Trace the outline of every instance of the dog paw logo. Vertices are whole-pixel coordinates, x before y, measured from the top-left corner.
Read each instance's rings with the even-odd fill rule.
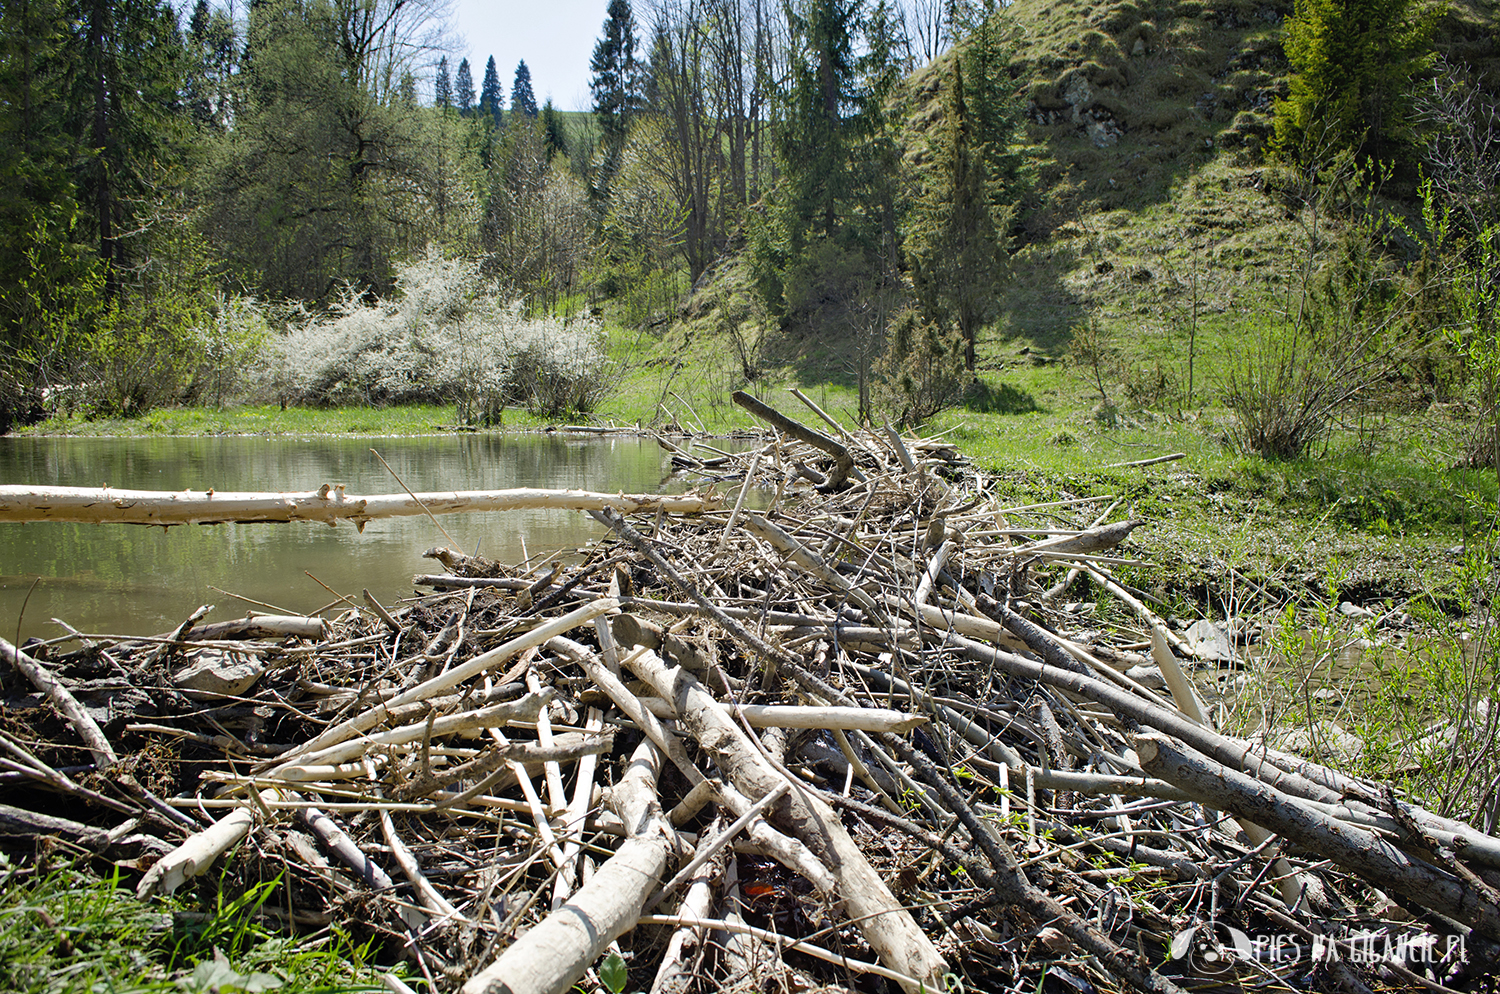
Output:
[[[1197,974],[1210,977],[1230,974],[1235,970],[1236,964],[1254,960],[1254,950],[1251,940],[1245,932],[1228,925],[1194,925],[1174,935],[1169,948],[1169,960],[1182,961]]]

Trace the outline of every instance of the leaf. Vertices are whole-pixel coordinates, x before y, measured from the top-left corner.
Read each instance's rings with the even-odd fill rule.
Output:
[[[617,952],[613,952],[601,962],[598,970],[601,981],[613,994],[622,994],[628,982],[628,973],[622,956]]]

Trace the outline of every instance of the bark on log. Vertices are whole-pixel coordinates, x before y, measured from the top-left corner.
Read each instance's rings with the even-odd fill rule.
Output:
[[[0,836],[27,837],[55,835],[67,838],[78,844],[97,851],[103,850],[111,844],[111,839],[108,831],[63,818],[33,812],[0,803]]]
[[[1328,859],[1384,890],[1399,893],[1423,907],[1469,925],[1488,939],[1500,941],[1500,909],[1480,892],[1448,872],[1409,856],[1375,833],[1339,821],[1240,772],[1179,747],[1164,735],[1148,734],[1135,736],[1134,744],[1143,769],[1193,794],[1203,804],[1238,815]]]
[[[195,523],[316,521],[332,525],[343,519],[359,524],[377,518],[477,511],[504,511],[545,508],[587,511],[611,507],[626,513],[663,511],[669,513],[699,513],[717,507],[718,500],[695,496],[605,494],[576,490],[516,489],[487,491],[457,491],[359,496],[345,494],[343,487],[324,486],[315,491],[278,493],[194,491],[170,492],[100,488],[42,487],[0,485],[0,522],[56,521],[132,523],[162,525]]]
[[[572,899],[514,942],[490,965],[469,979],[462,989],[463,994],[564,994],[613,940],[634,926],[643,903],[662,882],[674,847],[675,836],[656,799],[656,779],[663,757],[648,740],[636,750],[630,769],[612,793],[611,802],[631,835]]]
[[[819,798],[795,785],[774,809],[776,821],[820,857],[837,880],[837,895],[845,911],[886,965],[899,973],[917,978],[931,990],[941,990],[946,963],[906,909],[898,902],[842,825],[835,811]],[[658,693],[672,701],[683,722],[731,780],[746,795],[756,799],[774,791],[788,780],[773,768],[715,698],[686,669],[668,665],[652,652],[643,652],[626,664]]]
[[[853,458],[845,445],[785,415],[742,391],[736,391],[732,396],[733,401],[752,414],[790,436],[828,453],[835,461],[834,471],[827,484],[831,487],[841,487],[854,467]]]

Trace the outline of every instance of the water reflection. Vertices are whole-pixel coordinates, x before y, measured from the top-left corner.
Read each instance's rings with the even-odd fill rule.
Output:
[[[371,521],[362,534],[349,526],[253,524],[173,527],[52,523],[0,524],[0,634],[14,640],[27,590],[40,578],[26,605],[20,637],[60,635],[54,616],[89,632],[142,634],[166,631],[202,603],[216,604],[215,620],[243,615],[246,605],[211,589],[216,587],[292,611],[315,611],[335,598],[303,571],[357,601],[362,587],[386,602],[411,594],[410,575],[437,567],[420,553],[447,541],[428,518],[413,517]],[[660,488],[667,470],[664,454],[652,439],[471,435],[412,438],[142,438],[132,439],[0,438],[0,483],[113,487],[164,490],[312,490],[324,483],[345,483],[351,493],[394,493],[402,489],[370,451],[374,447],[410,489],[422,491],[539,487],[651,493]],[[603,530],[578,511],[537,511],[442,515],[437,519],[461,548],[507,561],[580,545]]]

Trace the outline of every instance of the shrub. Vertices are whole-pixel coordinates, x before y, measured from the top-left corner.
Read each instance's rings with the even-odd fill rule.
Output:
[[[284,401],[313,405],[453,402],[465,423],[493,423],[507,403],[521,403],[538,412],[553,415],[569,410],[589,411],[601,397],[607,366],[601,326],[593,319],[525,318],[519,305],[502,305],[475,261],[446,259],[435,253],[401,268],[392,299],[368,299],[349,290],[327,314],[293,321],[261,376],[280,391]]]
[[[892,322],[889,342],[876,367],[878,405],[893,413],[900,426],[913,426],[923,423],[940,411],[957,403],[961,398],[970,379],[965,367],[963,338],[956,328],[943,328],[921,319],[914,311],[905,310]]]

